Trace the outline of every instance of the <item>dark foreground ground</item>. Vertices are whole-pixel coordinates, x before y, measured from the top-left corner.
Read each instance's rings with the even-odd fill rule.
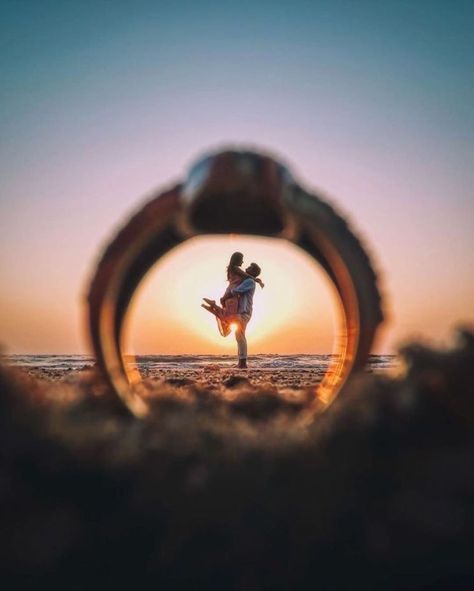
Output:
[[[237,379],[226,384],[228,396],[191,382],[162,384],[152,399],[152,415],[142,422],[117,414],[104,393],[104,386],[93,376],[65,387],[62,403],[58,385],[35,381],[5,367],[0,374],[0,477],[2,564],[3,589],[35,588],[64,589],[160,588],[219,589],[474,589],[474,335],[464,332],[456,349],[442,353],[414,345],[403,352],[408,368],[405,377],[394,379],[378,375],[364,375],[326,412],[317,416],[309,427],[294,423],[311,400],[303,394],[293,397],[263,385],[257,388]]]

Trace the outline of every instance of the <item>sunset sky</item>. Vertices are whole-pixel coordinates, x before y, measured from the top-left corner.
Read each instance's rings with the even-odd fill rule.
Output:
[[[445,343],[456,324],[474,321],[474,35],[474,3],[470,1],[270,1],[210,2],[0,1],[0,278],[0,343],[7,353],[80,353],[89,350],[83,324],[85,295],[94,264],[111,234],[151,192],[183,177],[192,162],[205,151],[227,144],[260,146],[282,156],[302,184],[323,190],[352,223],[367,245],[382,276],[390,320],[375,349],[392,353],[399,343],[414,337]],[[200,307],[201,296],[218,297],[225,288],[225,266],[232,251],[241,249],[248,263],[254,260],[262,265],[265,290],[256,289],[256,313],[249,326],[250,352],[327,352],[337,332],[337,309],[329,283],[307,255],[282,242],[236,237],[196,238],[169,255],[152,270],[141,287],[129,319],[128,347],[140,353],[231,353],[236,344],[218,336],[213,318]]]

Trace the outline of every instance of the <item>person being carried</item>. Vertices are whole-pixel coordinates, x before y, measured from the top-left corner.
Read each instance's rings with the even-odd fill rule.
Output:
[[[251,276],[241,268],[244,258],[242,252],[234,252],[230,258],[226,271],[227,274],[228,286],[224,294],[220,300],[222,308],[216,304],[216,301],[208,298],[202,298],[207,304],[201,304],[204,308],[216,316],[219,331],[222,336],[226,337],[231,331],[231,325],[233,322],[233,316],[238,313],[238,306],[239,296],[231,293],[233,289],[239,285],[244,280]],[[253,278],[263,289],[264,285],[262,280],[258,278]]]

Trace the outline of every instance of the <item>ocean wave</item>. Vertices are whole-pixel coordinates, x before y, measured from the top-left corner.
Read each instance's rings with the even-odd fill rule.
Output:
[[[162,368],[191,369],[211,365],[234,366],[236,359],[235,355],[139,355],[135,357],[131,355],[125,355],[125,362],[140,369],[157,369]],[[95,365],[95,357],[88,355],[42,355],[2,355],[1,358],[4,363],[18,367],[31,368],[40,368],[56,370],[78,370]],[[263,369],[310,369],[316,367],[327,367],[333,359],[334,355],[314,354],[285,355],[271,354],[260,354],[249,357],[254,368]],[[397,357],[393,355],[370,355],[368,365],[371,369],[389,369],[397,364]]]

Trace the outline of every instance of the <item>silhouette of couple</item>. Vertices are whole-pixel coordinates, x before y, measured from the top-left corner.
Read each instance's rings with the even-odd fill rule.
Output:
[[[200,305],[216,316],[220,334],[225,337],[231,332],[231,326],[236,325],[235,334],[238,350],[238,368],[247,368],[247,344],[245,332],[248,323],[252,315],[255,286],[257,282],[263,288],[264,284],[258,277],[262,269],[255,263],[251,263],[244,271],[241,267],[243,263],[243,253],[235,252],[231,256],[227,270],[228,287],[220,300],[221,306],[217,305],[215,301],[207,298],[202,298],[206,303]]]

